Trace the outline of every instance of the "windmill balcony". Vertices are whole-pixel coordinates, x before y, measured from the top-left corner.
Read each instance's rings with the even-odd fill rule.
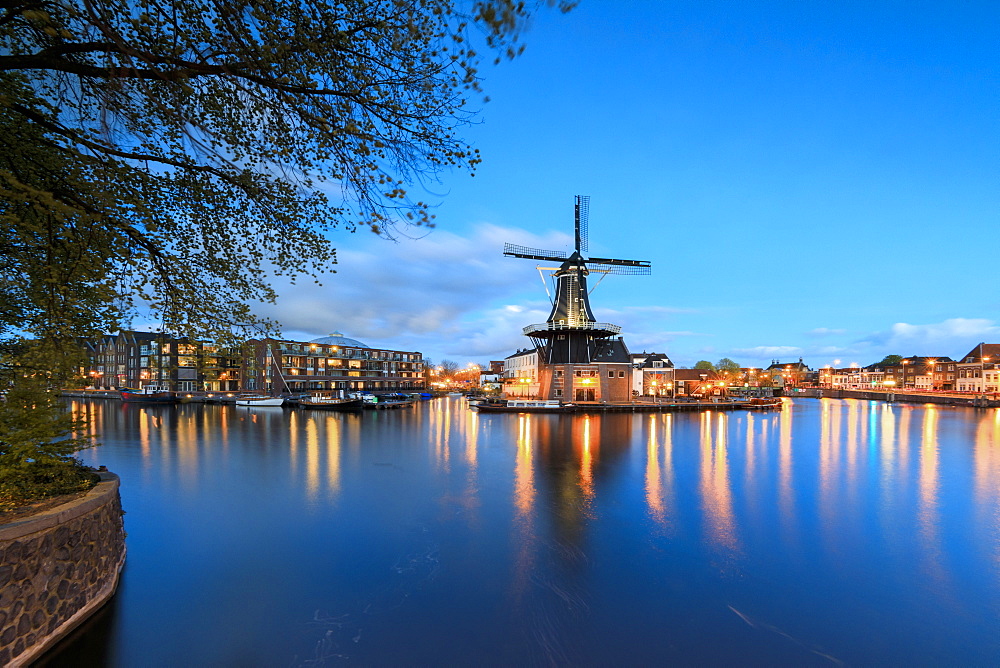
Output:
[[[537,332],[554,331],[581,330],[595,330],[602,331],[617,335],[621,332],[621,327],[613,324],[589,321],[578,321],[574,323],[554,322],[549,322],[529,325],[523,328],[523,333],[529,336]]]

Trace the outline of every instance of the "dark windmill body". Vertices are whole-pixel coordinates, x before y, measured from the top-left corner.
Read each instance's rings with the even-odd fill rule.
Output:
[[[575,250],[567,256],[566,252],[535,249],[506,244],[504,250],[506,256],[558,263],[558,267],[549,268],[555,283],[551,311],[545,323],[529,325],[522,330],[533,342],[533,348],[518,355],[531,355],[538,363],[529,365],[534,374],[521,376],[513,382],[507,394],[568,401],[628,401],[631,396],[631,368],[629,352],[620,334],[621,328],[614,324],[597,322],[590,304],[587,280],[592,275],[623,274],[634,275],[650,273],[650,263],[645,261],[586,257],[589,197],[577,196],[575,206]]]

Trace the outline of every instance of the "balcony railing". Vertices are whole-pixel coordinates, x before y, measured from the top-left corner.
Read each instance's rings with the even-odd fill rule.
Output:
[[[522,330],[525,335],[530,335],[535,332],[546,331],[594,330],[608,331],[613,334],[617,334],[621,332],[621,327],[610,323],[605,323],[589,321],[580,321],[571,324],[559,321],[554,323],[549,322],[529,325]]]

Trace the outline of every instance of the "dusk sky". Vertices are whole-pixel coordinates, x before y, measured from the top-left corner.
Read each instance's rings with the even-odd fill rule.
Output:
[[[420,351],[434,361],[489,362],[529,345],[521,327],[544,321],[550,307],[535,262],[502,257],[503,243],[571,250],[574,194],[590,195],[590,254],[652,261],[651,276],[608,276],[591,295],[598,320],[620,324],[629,350],[666,352],[680,367],[728,356],[746,367],[803,358],[809,366],[869,364],[890,353],[959,357],[980,341],[1000,342],[996,280],[1000,259],[989,250],[1000,212],[1000,76],[1000,3],[839,3],[619,2],[584,0],[570,14],[542,10],[525,36],[525,55],[482,71],[484,92],[492,99],[464,134],[484,155],[476,177],[457,171],[411,194],[439,202],[435,229],[421,238],[394,243],[365,233],[335,236],[340,265],[322,288],[283,289],[279,304],[265,313],[282,320],[286,337],[305,340],[337,331],[373,346]]]

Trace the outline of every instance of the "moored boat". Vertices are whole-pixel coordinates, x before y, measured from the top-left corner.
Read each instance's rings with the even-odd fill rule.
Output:
[[[284,403],[284,398],[280,397],[273,397],[261,395],[249,395],[247,396],[238,396],[235,402],[237,406],[252,407],[256,406],[275,407],[281,407]]]
[[[175,403],[179,401],[179,397],[164,386],[152,385],[148,385],[140,389],[128,388],[122,388],[119,393],[123,402],[136,403]]]
[[[311,409],[342,411],[359,410],[363,408],[363,400],[360,398],[340,398],[317,396],[306,396],[300,398],[298,402],[301,407]]]
[[[403,394],[392,394],[378,395],[366,394],[362,396],[363,408],[379,410],[397,408],[401,408],[413,405],[416,401],[413,397]]]
[[[573,404],[564,404],[556,400],[516,400],[484,401],[470,405],[480,412],[487,413],[530,413],[534,412],[541,413],[567,413],[576,412],[578,407]]]

